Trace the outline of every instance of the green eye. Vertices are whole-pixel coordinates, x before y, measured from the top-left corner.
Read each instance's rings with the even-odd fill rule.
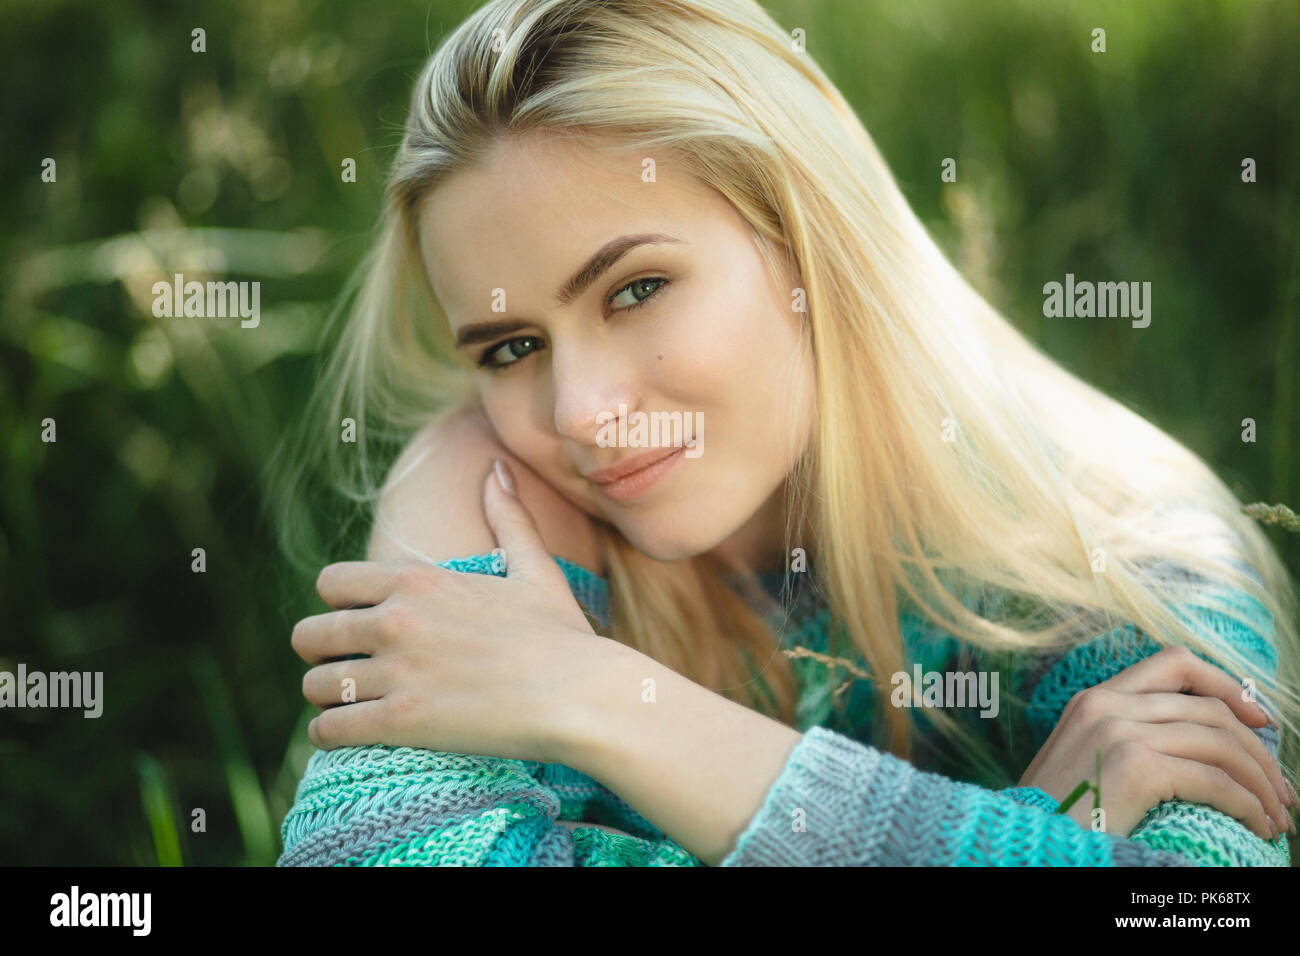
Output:
[[[494,370],[499,370],[515,363],[540,347],[540,338],[528,336],[511,339],[486,351],[478,364],[483,367]]]
[[[523,336],[507,340],[486,350],[478,362],[479,367],[492,372],[500,372],[517,364],[529,354],[544,347],[541,338],[534,336]],[[629,283],[617,291],[609,300],[608,304],[612,305],[624,294],[630,295],[634,301],[613,311],[630,311],[641,307],[659,294],[670,281],[662,277],[646,277]]]
[[[668,280],[658,277],[649,277],[633,281],[621,289],[608,301],[612,306],[618,299],[626,293],[630,293],[635,301],[615,310],[616,311],[624,311],[637,308],[653,297],[666,285]],[[650,286],[649,290],[645,291],[645,286]]]

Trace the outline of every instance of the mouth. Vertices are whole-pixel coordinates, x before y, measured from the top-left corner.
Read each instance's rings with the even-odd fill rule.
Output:
[[[616,502],[627,501],[644,493],[682,459],[685,449],[682,445],[668,449],[661,449],[605,469],[599,469],[586,476],[606,496]]]

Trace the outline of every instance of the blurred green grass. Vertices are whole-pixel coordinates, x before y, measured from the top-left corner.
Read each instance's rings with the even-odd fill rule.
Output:
[[[308,752],[300,663],[287,644],[294,621],[321,610],[310,580],[288,571],[261,516],[263,465],[310,390],[318,334],[369,237],[415,75],[440,37],[475,5],[470,3],[231,2],[180,10],[163,3],[0,5],[6,97],[0,97],[0,208],[6,210],[0,291],[0,589],[0,669],[104,671],[105,714],[91,723],[69,711],[15,710],[0,714],[0,863],[267,865],[279,854],[278,830]],[[1300,286],[1299,10],[1293,2],[997,3],[787,0],[764,4],[786,29],[804,28],[808,49],[858,110],[918,213],[974,284],[1048,352],[1202,453],[1243,499],[1296,504],[1296,309]],[[218,320],[154,319],[146,277],[158,269],[262,281],[263,317],[256,331]],[[1041,286],[1065,274],[1153,282],[1152,327],[1043,319]],[[1270,529],[1291,568],[1300,570],[1300,536]],[[1259,182],[1239,181],[1243,156],[1257,159]],[[1107,29],[1107,53],[1089,52],[1092,27]],[[958,182],[940,183],[942,158],[957,158]],[[43,418],[57,419],[58,443],[39,441]],[[1258,444],[1239,440],[1244,417],[1258,421]],[[342,158],[357,160],[357,183],[339,181]],[[40,182],[41,160],[57,159],[57,183]],[[192,28],[207,30],[207,53],[190,52]],[[193,548],[205,548],[207,571],[190,571]]]

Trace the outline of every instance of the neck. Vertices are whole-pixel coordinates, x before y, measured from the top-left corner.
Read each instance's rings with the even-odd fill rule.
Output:
[[[784,572],[788,567],[790,559],[785,546],[785,526],[787,518],[787,482],[783,482],[755,513],[734,533],[711,551],[711,555],[724,563],[737,569],[757,573]],[[791,547],[802,547],[811,553],[810,541],[801,540],[797,533]]]

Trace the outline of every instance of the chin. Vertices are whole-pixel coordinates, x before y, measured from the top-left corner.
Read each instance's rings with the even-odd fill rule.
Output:
[[[681,532],[680,528],[662,527],[670,522],[662,522],[659,528],[652,519],[643,525],[628,527],[619,526],[620,533],[640,552],[657,561],[670,562],[687,559],[709,551],[727,536],[702,536],[698,528],[692,533]]]

